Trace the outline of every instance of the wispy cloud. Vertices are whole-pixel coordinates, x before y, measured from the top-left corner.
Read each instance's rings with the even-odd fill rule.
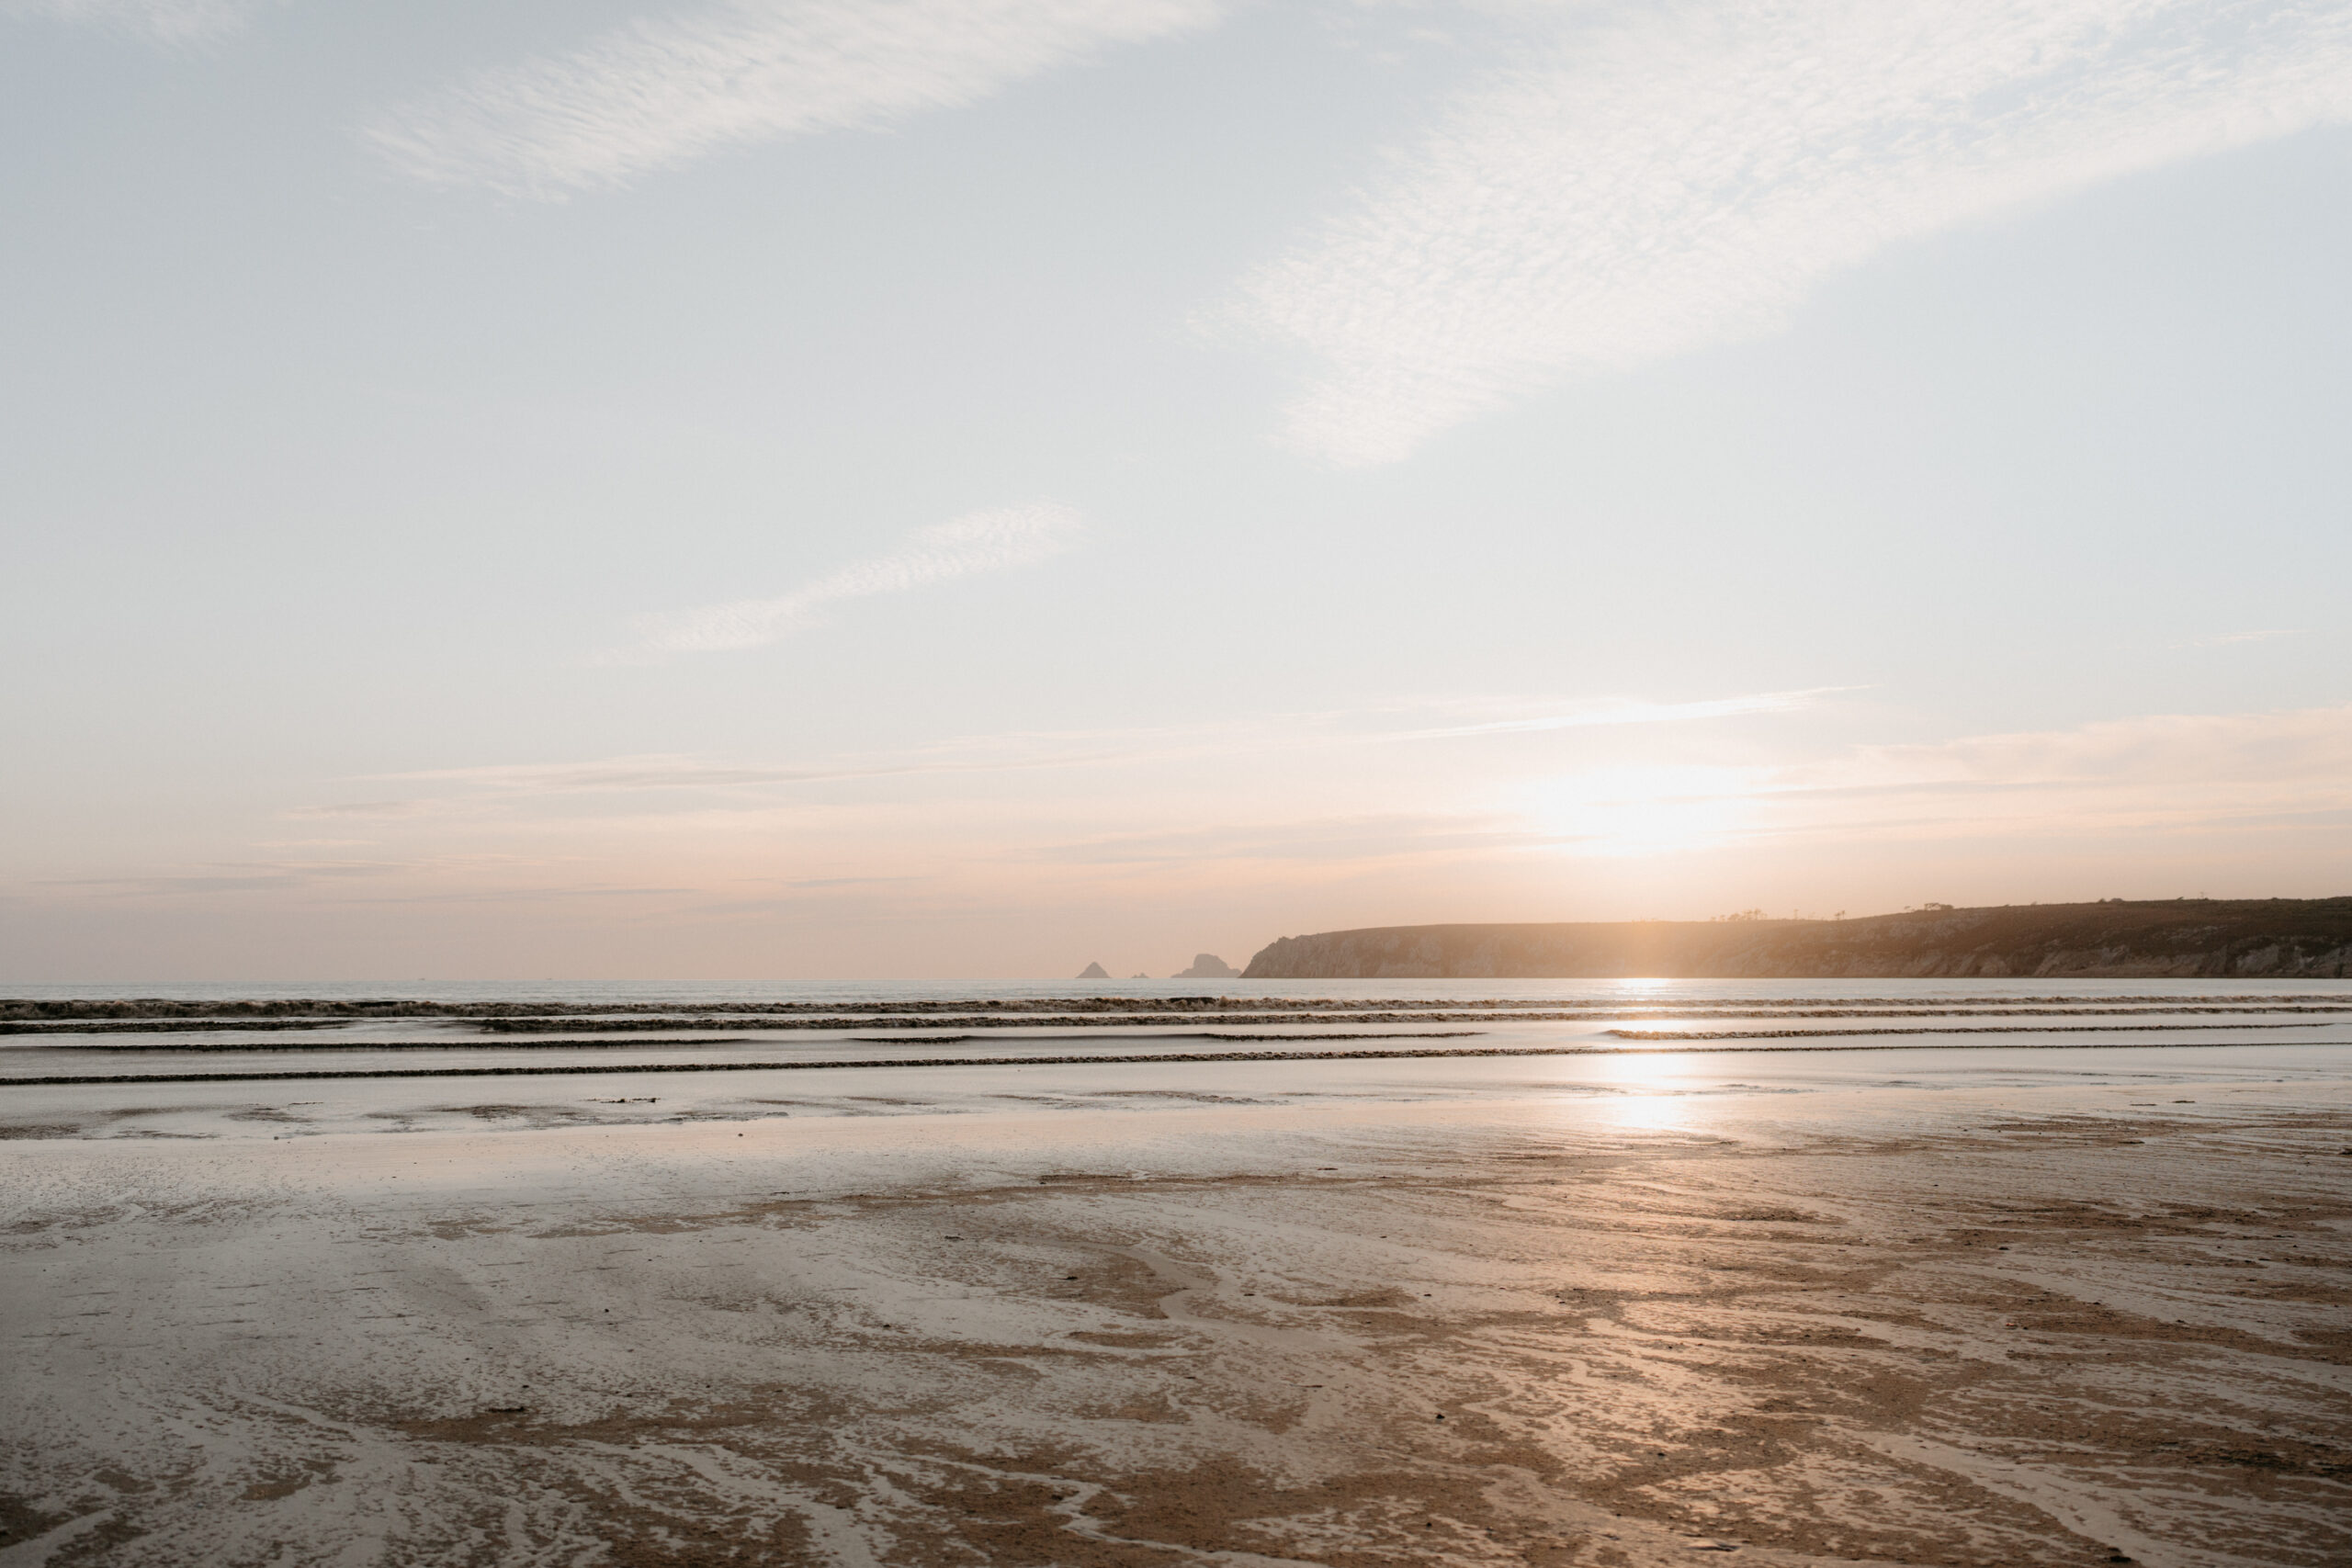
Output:
[[[2239,797],[2246,791],[2302,793],[2316,787],[2336,804],[2352,805],[2352,705],[2228,715],[2159,715],[2095,722],[2074,729],[1978,736],[1941,743],[1869,748],[1812,777],[1809,770],[1792,770],[1787,782],[1931,790],[1972,785],[2057,789],[2084,785],[2123,786],[2156,798],[2169,792],[2218,786]]]
[[[852,564],[788,592],[770,598],[732,601],[674,614],[640,616],[634,625],[639,641],[619,659],[747,649],[773,642],[811,621],[826,607],[844,601],[906,591],[946,580],[1038,562],[1073,547],[1083,527],[1082,518],[1069,507],[1033,505],[978,512],[918,531],[895,551]]]
[[[1775,327],[1815,283],[1897,243],[2140,170],[2352,117],[2352,7],[2324,0],[1805,0],[1760,6],[1742,0],[1612,1],[1546,11],[1554,35],[1529,45],[1527,59],[1453,104],[1424,139],[1299,249],[1246,280],[1234,313],[1270,338],[1305,349],[1318,369],[1287,415],[1287,438],[1303,449],[1346,465],[1398,459],[1433,434],[1581,371],[1616,369]]]
[[[2142,835],[2152,842],[2166,835],[2352,818],[2352,705],[2227,715],[2157,715],[2100,721],[2068,729],[1973,736],[1930,743],[1868,746],[1820,760],[1726,771],[1712,782],[1701,772],[1686,788],[1657,791],[1657,804],[1694,812],[1737,803],[1739,836],[1938,839],[2045,835]]]
[[[743,765],[688,755],[646,754],[571,762],[505,764],[430,771],[401,775],[402,780],[508,795],[613,794],[651,791],[734,791],[778,786],[874,780],[910,775],[1053,768],[1122,758],[1098,751],[1079,753],[994,747],[978,741],[799,767]]]
[[[1862,688],[1823,687],[1678,703],[1661,703],[1618,697],[1573,706],[1567,710],[1529,716],[1394,733],[1385,738],[1402,740],[1548,731],[1592,727],[1689,722],[1711,718],[1794,711],[1812,706],[1822,696]]]
[[[334,803],[292,808],[281,814],[285,817],[300,819],[370,818],[395,818],[427,814],[435,808],[433,802],[414,799],[401,799]]]
[[[735,0],[683,16],[631,21],[571,52],[483,72],[390,116],[366,133],[394,166],[419,181],[545,197],[610,185],[725,147],[800,133],[876,127],[922,111],[968,105],[1012,83],[1114,46],[1206,26],[1220,15],[1220,0]]]
[[[298,861],[220,863],[180,874],[121,877],[60,879],[33,884],[40,886],[85,889],[98,893],[132,896],[290,891],[395,874],[415,869],[413,863],[370,861]]]
[[[90,26],[158,43],[182,43],[204,39],[236,30],[278,0],[0,0],[0,15],[42,17],[73,24]]]
[[[2264,641],[2301,635],[2301,628],[2258,630],[2215,634],[2193,638],[2175,646],[2180,648],[2211,648]]]
[[[1556,841],[1515,820],[1490,816],[1394,814],[1347,818],[1318,817],[1270,823],[1221,826],[1177,831],[1114,835],[1075,843],[1046,845],[1029,852],[1025,859],[1085,865],[1187,864],[1208,861],[1319,862],[1359,863],[1414,857],[1448,857],[1519,851]]]
[[[1622,725],[1655,725],[1804,710],[1823,694],[1857,688],[1832,687],[1677,703],[1619,698],[1580,703],[1518,698],[1509,705],[1535,715],[1433,728],[1396,728],[1400,712],[1493,712],[1501,703],[1492,698],[1434,702],[1407,707],[1258,715],[1199,725],[1058,731],[1020,731],[960,738],[901,750],[838,757],[793,765],[745,763],[683,754],[645,754],[563,762],[499,764],[406,773],[376,781],[500,795],[633,793],[652,791],[762,792],[771,788],[899,777],[1142,764]],[[389,815],[425,808],[424,802],[379,802],[302,809],[288,816]]]

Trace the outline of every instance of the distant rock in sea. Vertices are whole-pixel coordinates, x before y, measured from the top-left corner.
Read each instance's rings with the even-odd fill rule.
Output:
[[[1132,976],[1133,979],[1141,980],[1147,980],[1150,978],[1149,975],[1138,972],[1136,976]]]
[[[1076,978],[1082,980],[1108,980],[1111,976],[1098,962],[1091,962]]]
[[[1237,978],[1242,972],[1235,968],[1215,954],[1203,953],[1197,954],[1191,967],[1178,973],[1174,978]]]

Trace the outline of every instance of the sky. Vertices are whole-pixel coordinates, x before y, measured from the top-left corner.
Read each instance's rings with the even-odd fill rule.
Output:
[[[2352,894],[2352,0],[0,0],[0,981],[1030,976],[1174,972],[1205,950],[1238,964],[1275,936],[1378,924],[1881,913],[1920,904]]]

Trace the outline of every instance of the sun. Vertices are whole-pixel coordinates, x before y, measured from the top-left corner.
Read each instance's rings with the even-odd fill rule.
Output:
[[[1753,780],[1748,770],[1695,765],[1657,765],[1601,769],[1541,781],[1532,786],[1527,814],[1563,846],[1581,853],[1629,857],[1674,853],[1691,850],[1744,829],[1754,818]]]

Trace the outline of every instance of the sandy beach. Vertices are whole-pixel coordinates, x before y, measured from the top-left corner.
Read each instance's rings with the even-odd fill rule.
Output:
[[[1320,1062],[1001,1068],[989,1104],[953,1075],[808,1072],[803,1104],[602,1125],[566,1121],[562,1101],[671,1095],[676,1078],[17,1089],[134,1113],[0,1143],[6,1216],[6,1507],[0,1564],[1511,1563],[1958,1563],[2334,1564],[2352,1551],[2352,1047],[2315,1043],[2088,1050],[1670,1055],[1627,1061]],[[331,1094],[406,1095],[420,1113],[388,1136]]]

